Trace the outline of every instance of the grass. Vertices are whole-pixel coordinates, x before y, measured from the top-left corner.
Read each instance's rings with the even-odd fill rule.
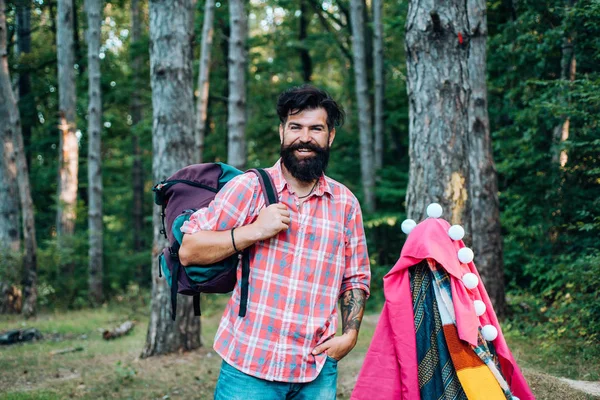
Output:
[[[211,349],[212,341],[218,325],[224,298],[219,296],[215,302],[203,301],[202,332],[203,348],[192,352],[143,359],[139,357],[145,341],[148,318],[143,309],[132,311],[128,305],[124,304],[89,310],[49,313],[27,321],[14,317],[0,316],[0,331],[34,326],[44,334],[44,341],[0,347],[0,363],[3,371],[0,375],[0,398],[13,400],[38,399],[211,399],[222,360]],[[573,390],[546,373],[557,371],[568,371],[571,378],[584,379],[598,372],[600,363],[584,363],[577,357],[563,357],[569,351],[537,352],[538,345],[534,339],[520,336],[509,331],[507,336],[511,347],[538,399],[593,399]],[[358,343],[353,352],[339,363],[338,399],[348,399],[377,323],[377,314],[370,314],[365,316]],[[101,333],[102,328],[112,328],[129,319],[136,321],[136,328],[127,336],[111,341],[102,340]],[[51,356],[51,351],[71,347],[84,347],[83,351]]]

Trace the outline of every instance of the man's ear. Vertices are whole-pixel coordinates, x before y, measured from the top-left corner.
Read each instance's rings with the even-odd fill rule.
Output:
[[[283,124],[280,123],[279,128],[280,142],[282,145],[283,141],[284,133],[284,129]]]
[[[329,146],[331,147],[332,144],[334,140],[336,132],[336,130],[334,127],[329,133]]]

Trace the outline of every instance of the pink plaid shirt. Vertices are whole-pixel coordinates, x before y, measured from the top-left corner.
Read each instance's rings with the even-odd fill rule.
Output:
[[[266,380],[288,382],[309,382],[317,377],[326,360],[326,354],[311,355],[312,348],[335,336],[338,322],[337,301],[342,293],[351,289],[362,289],[369,295],[370,269],[359,201],[345,186],[325,176],[321,177],[316,190],[301,205],[283,177],[279,160],[273,167],[267,169],[273,180],[280,202],[287,205],[291,213],[291,226],[270,240],[256,243],[250,250],[250,271],[247,316],[239,318],[240,285],[236,286],[224,312],[215,338],[214,349],[225,361],[245,373]],[[209,206],[194,213],[181,230],[189,234],[202,230],[227,230],[254,222],[265,204],[257,176],[248,173],[234,178],[217,195]],[[238,269],[238,282],[241,282],[241,265]]]

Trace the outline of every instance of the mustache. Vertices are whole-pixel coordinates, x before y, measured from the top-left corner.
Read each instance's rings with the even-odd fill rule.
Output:
[[[315,144],[311,142],[305,142],[301,143],[296,143],[285,147],[285,150],[291,152],[298,150],[307,150],[312,151],[316,153],[323,153],[327,150],[326,149]]]

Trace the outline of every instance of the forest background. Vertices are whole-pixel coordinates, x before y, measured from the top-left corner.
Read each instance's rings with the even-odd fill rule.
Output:
[[[540,346],[565,345],[583,360],[592,360],[600,354],[600,244],[600,128],[597,121],[600,108],[600,3],[596,1],[487,1],[487,95],[491,143],[497,171],[506,307],[501,310],[506,328],[540,340]],[[143,298],[149,307],[152,294],[153,195],[153,112],[149,24],[153,14],[143,0],[101,2],[98,62],[101,94],[101,174],[94,180],[102,183],[102,263],[100,288],[90,278],[90,263],[94,242],[89,230],[91,180],[87,180],[90,164],[88,123],[92,96],[88,90],[89,65],[87,50],[88,15],[82,0],[72,0],[75,99],[74,131],[79,151],[73,233],[63,236],[56,216],[65,210],[58,198],[63,113],[59,111],[59,58],[57,17],[61,1],[6,1],[6,56],[20,115],[34,216],[37,247],[36,302],[29,314],[93,307],[117,299]],[[409,183],[409,108],[405,30],[409,2],[385,2],[382,7],[384,95],[382,121],[383,143],[375,152],[382,158],[367,178],[360,166],[365,163],[364,145],[360,134],[361,98],[357,97],[356,44],[352,42],[354,23],[362,28],[368,97],[376,104],[374,39],[377,35],[372,2],[363,2],[362,21],[353,22],[350,0],[253,0],[245,4],[248,26],[244,64],[246,102],[241,112],[247,117],[242,133],[245,144],[240,162],[232,162],[232,112],[231,71],[237,67],[229,45],[232,31],[229,2],[215,2],[213,32],[202,160],[230,162],[246,168],[271,166],[279,156],[278,119],[275,112],[276,95],[287,88],[309,82],[328,90],[347,110],[347,120],[335,138],[328,175],[350,187],[363,205],[373,273],[370,313],[380,310],[383,299],[381,279],[395,262],[405,239],[399,225],[407,216],[406,194]],[[24,274],[23,240],[17,180],[3,172],[0,282],[4,291],[13,286],[23,290]],[[191,2],[189,35],[195,97],[200,100],[202,91],[197,85],[206,8],[204,2]],[[4,151],[3,170],[12,156]],[[372,179],[373,191],[362,189]],[[3,137],[4,149],[12,138]],[[455,42],[463,44],[460,32]],[[196,109],[187,117],[195,119]]]

